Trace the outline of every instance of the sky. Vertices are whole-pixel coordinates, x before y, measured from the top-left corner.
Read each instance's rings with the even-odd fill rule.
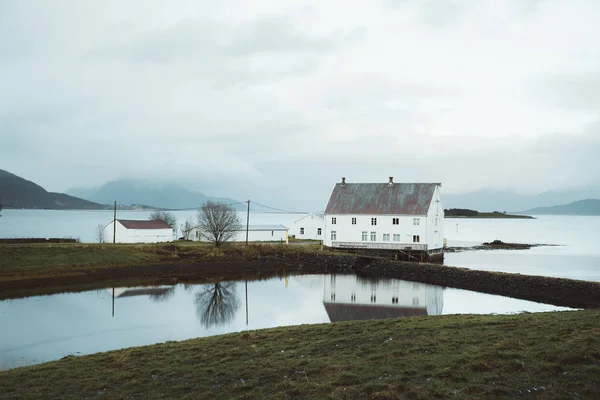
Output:
[[[527,194],[596,184],[600,178],[600,51],[600,2],[593,0],[482,1],[386,0],[204,1],[111,0],[95,1],[0,0],[0,168],[34,181],[51,191],[97,186],[114,179],[131,178],[181,183],[206,194],[233,198],[278,199],[274,204],[324,203],[335,182],[386,182],[390,175],[399,181],[441,182],[447,193],[462,193],[480,189],[508,189]]]

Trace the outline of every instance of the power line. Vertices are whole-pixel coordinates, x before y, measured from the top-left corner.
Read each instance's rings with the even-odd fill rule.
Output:
[[[265,208],[280,212],[287,213],[300,213],[298,214],[305,213],[313,213],[317,214],[320,213],[324,213],[324,211],[311,212],[307,211],[295,211],[285,210],[269,206],[253,201],[252,202],[252,203]]]

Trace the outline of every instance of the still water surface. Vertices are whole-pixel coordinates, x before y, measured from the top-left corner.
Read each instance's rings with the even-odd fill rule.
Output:
[[[530,312],[568,310],[565,308],[504,297],[399,280],[364,280],[352,275],[307,275],[276,278],[258,281],[134,288],[118,288],[76,293],[69,293],[0,301],[0,370],[55,360],[71,354],[78,355],[232,332],[281,326],[333,322],[347,320],[432,315],[472,313],[478,314]]]

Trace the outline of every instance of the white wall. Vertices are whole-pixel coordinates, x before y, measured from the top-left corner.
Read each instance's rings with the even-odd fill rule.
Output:
[[[116,232],[116,243],[151,243],[170,242],[174,240],[173,229],[127,229],[119,223],[117,223]],[[112,222],[104,228],[104,239],[106,243],[113,243],[113,222]]]
[[[426,238],[427,228],[426,224],[427,216],[372,215],[353,215],[327,214],[325,217],[325,230],[324,243],[327,247],[332,245],[332,239],[331,235],[332,231],[336,232],[336,241],[341,242],[369,243],[398,244],[409,246],[419,244],[426,244]],[[362,241],[362,232],[367,231],[367,242]],[[393,234],[400,234],[400,241],[393,241]],[[390,241],[384,241],[383,239],[383,234],[390,234]],[[418,235],[420,240],[418,243],[413,242],[413,235]],[[376,240],[371,242],[371,232],[376,232]],[[377,225],[371,225],[371,217],[377,219]],[[399,225],[393,225],[393,218],[399,218]],[[414,225],[413,219],[419,219],[419,225]],[[352,218],[356,217],[356,225],[352,225]],[[332,218],[336,218],[336,223],[332,224]]]
[[[395,280],[371,282],[360,282],[355,275],[334,275],[324,276],[324,301],[347,304],[381,305],[390,306],[426,308],[428,315],[441,315],[443,307],[443,288],[436,286],[401,280]],[[398,303],[392,303],[392,297],[398,298]]]
[[[295,221],[294,225],[294,229],[293,233],[297,239],[324,240],[324,220],[312,214],[309,214],[299,220]],[[303,233],[301,233],[301,228],[303,228]]]
[[[429,250],[443,248],[444,228],[444,211],[441,199],[440,189],[438,186],[434,193],[434,195],[428,211],[427,224],[427,237],[426,241]]]
[[[287,230],[248,230],[248,241],[253,242],[259,241],[264,242],[269,242],[273,241],[286,243],[287,239]],[[230,241],[235,242],[245,242],[246,238],[246,233],[245,229],[240,231],[237,231],[235,235]],[[194,228],[191,234],[193,241],[208,241],[199,234],[198,228]]]

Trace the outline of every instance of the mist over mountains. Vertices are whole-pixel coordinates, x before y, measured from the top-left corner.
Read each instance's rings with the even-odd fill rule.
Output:
[[[141,205],[159,208],[174,209],[198,209],[205,201],[218,201],[230,204],[240,202],[229,198],[223,198],[208,196],[202,193],[188,189],[181,185],[169,183],[157,183],[139,180],[129,179],[110,181],[98,188],[73,188],[68,190],[67,193],[74,196],[94,202],[104,204],[111,204],[116,200],[118,204],[129,205]],[[242,209],[245,205],[233,205],[238,209]]]

